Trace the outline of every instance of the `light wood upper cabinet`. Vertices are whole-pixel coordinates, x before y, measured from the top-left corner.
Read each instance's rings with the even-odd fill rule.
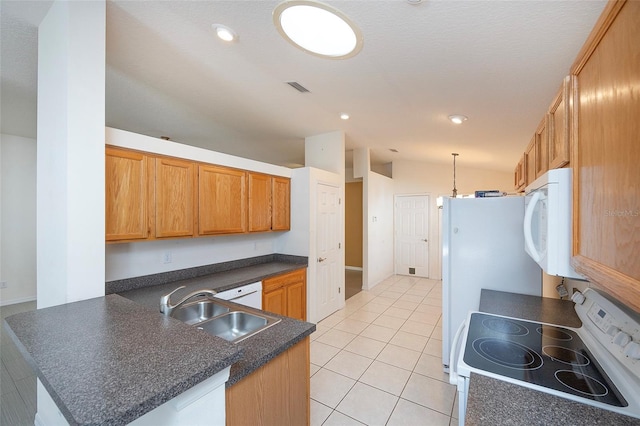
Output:
[[[640,313],[640,197],[638,192],[640,187],[640,144],[638,140],[640,133],[640,42],[640,27],[638,20],[640,13],[640,1],[616,1],[608,4],[572,68],[576,81],[573,130],[575,136],[571,160],[574,186],[573,190],[574,238],[572,262],[576,270]]]
[[[254,232],[290,230],[290,179],[181,159],[107,146],[105,151],[106,181],[106,210],[105,233],[107,242],[120,242]]]
[[[525,152],[525,176],[525,187],[534,181],[536,177],[536,163],[535,134],[529,144]]]
[[[194,236],[194,221],[197,195],[196,190],[196,165],[191,161],[168,158],[155,158],[155,238],[166,238]]]
[[[565,167],[570,161],[571,134],[570,127],[571,122],[572,88],[574,81],[573,76],[567,76],[564,80],[557,95],[549,108],[548,121],[547,125],[549,134],[548,139],[549,143],[548,150],[548,165],[549,169]]]
[[[527,157],[523,154],[514,171],[514,186],[517,192],[521,192],[525,190],[526,184],[526,174],[525,170],[526,164],[525,158]]]
[[[271,207],[272,185],[272,176],[249,172],[248,175],[248,204],[249,232],[254,232],[267,231],[271,230]]]
[[[198,174],[199,190],[199,235],[242,233],[247,231],[246,206],[247,193],[246,188],[246,171],[206,165],[200,165]]]
[[[149,203],[150,183],[153,177],[153,168],[154,164],[147,156],[141,153],[107,147],[106,151],[105,160],[106,173],[105,177],[106,191],[106,222],[105,227],[106,241],[138,240],[147,238],[151,231],[151,212],[153,205]]]
[[[272,218],[272,230],[277,231],[286,230],[290,230],[290,186],[291,182],[289,178],[277,177],[272,177],[272,208],[271,212]]]
[[[535,140],[535,179],[541,176],[549,170],[548,157],[548,140],[547,121],[547,117],[545,116],[539,125],[534,136]]]

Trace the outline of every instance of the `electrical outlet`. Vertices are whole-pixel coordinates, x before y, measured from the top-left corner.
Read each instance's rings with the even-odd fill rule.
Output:
[[[171,263],[172,261],[172,252],[170,251],[165,251],[163,257],[163,263],[166,264]]]
[[[8,287],[8,282],[6,281],[0,281],[0,289],[4,289]]]

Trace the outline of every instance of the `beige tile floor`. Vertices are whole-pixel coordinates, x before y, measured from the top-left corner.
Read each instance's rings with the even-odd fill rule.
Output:
[[[369,291],[364,290],[347,299],[345,307],[317,324],[317,331],[311,335],[311,425],[458,425],[456,388],[448,383],[448,375],[442,371],[441,352],[441,281],[397,275],[386,280]]]

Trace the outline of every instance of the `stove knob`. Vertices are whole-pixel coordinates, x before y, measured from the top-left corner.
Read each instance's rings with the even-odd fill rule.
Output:
[[[579,305],[581,305],[583,304],[585,300],[585,296],[579,291],[575,291],[571,297],[571,300],[575,303]]]
[[[620,330],[619,328],[613,325],[611,325],[607,328],[606,333],[607,334],[611,336],[615,336]]]
[[[630,335],[622,331],[619,331],[614,337],[612,341],[615,344],[622,347],[626,346],[631,340],[631,339]]]
[[[624,354],[630,358],[638,360],[639,358],[640,360],[640,344],[636,343],[638,342],[633,342],[628,343],[624,350]]]

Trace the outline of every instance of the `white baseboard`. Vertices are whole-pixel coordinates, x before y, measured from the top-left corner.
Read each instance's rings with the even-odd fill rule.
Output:
[[[36,296],[28,296],[30,297],[25,297],[12,299],[0,300],[0,306],[6,306],[21,303],[34,301],[36,300]]]
[[[363,271],[363,268],[361,267],[349,266],[345,266],[345,269],[348,270]]]

